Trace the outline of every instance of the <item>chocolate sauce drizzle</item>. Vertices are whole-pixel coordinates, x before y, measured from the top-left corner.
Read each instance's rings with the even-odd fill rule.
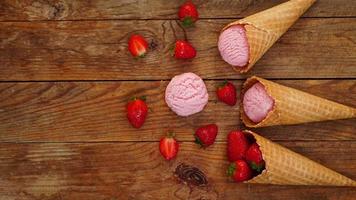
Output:
[[[175,175],[182,181],[188,184],[188,185],[201,186],[206,186],[208,183],[207,179],[204,173],[199,169],[195,167],[183,163],[179,165],[178,165],[175,170]]]

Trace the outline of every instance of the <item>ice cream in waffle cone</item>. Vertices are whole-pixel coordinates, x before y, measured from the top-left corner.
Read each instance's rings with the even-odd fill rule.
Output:
[[[235,70],[241,73],[248,72],[253,66],[265,53],[295,22],[316,0],[291,0],[271,8],[231,23],[224,27],[220,36],[218,45],[221,55],[225,61],[232,65]]]
[[[247,79],[243,86],[242,94],[243,100],[240,111],[241,113],[241,118],[245,125],[249,127],[260,127],[278,125],[284,125],[331,120],[350,118],[356,117],[356,109],[304,92],[296,89],[285,86],[254,76]],[[257,84],[255,83],[262,84],[267,94],[272,98],[274,102],[270,109],[266,114],[261,121],[255,121],[251,116],[250,111],[256,111],[258,108],[265,100],[259,100],[258,105],[255,101],[249,109],[247,106],[246,99],[250,88]],[[250,97],[252,101],[258,97]]]
[[[253,135],[260,148],[265,164],[265,170],[259,175],[246,182],[250,183],[273,184],[284,185],[309,185],[342,186],[356,186],[356,182],[355,181],[340,174],[299,154],[292,151],[267,139],[251,131],[245,130],[244,133]]]

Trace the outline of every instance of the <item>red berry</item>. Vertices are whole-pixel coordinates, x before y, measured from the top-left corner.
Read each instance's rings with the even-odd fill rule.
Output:
[[[195,57],[196,55],[196,51],[192,45],[186,41],[182,40],[177,40],[175,44],[174,53],[174,57],[180,59],[190,59]]]
[[[203,147],[207,147],[213,144],[214,143],[218,132],[218,128],[217,125],[213,124],[209,124],[201,127],[196,130],[195,135],[196,140],[195,141],[196,143],[201,145]]]
[[[186,1],[180,8],[178,14],[179,19],[182,21],[184,26],[188,27],[195,23],[196,19],[197,20],[199,16],[196,6],[190,1]]]
[[[249,148],[246,153],[246,159],[250,165],[252,169],[258,171],[256,172],[261,172],[264,168],[264,161],[262,156],[262,152],[260,151],[259,146],[257,143],[253,143]]]
[[[148,48],[148,44],[146,40],[140,35],[131,35],[131,36],[128,43],[128,48],[131,54],[135,57],[144,57],[147,52]]]
[[[235,182],[241,182],[249,180],[252,176],[252,171],[246,161],[242,160],[237,160],[229,166],[228,171],[228,175],[232,177],[233,178]]]
[[[233,162],[237,160],[242,159],[244,158],[247,150],[248,150],[249,146],[249,142],[246,136],[243,132],[239,131],[232,131],[228,134],[227,149],[227,155],[230,162]]]
[[[176,157],[177,153],[178,153],[179,145],[178,143],[172,135],[168,135],[168,136],[161,138],[159,145],[159,149],[161,154],[166,160],[170,160]]]
[[[136,128],[140,128],[144,123],[147,115],[148,109],[148,108],[144,100],[139,98],[133,98],[133,100],[129,101],[126,106],[127,113],[127,117],[132,126]]]
[[[237,100],[236,89],[234,85],[232,83],[225,81],[223,85],[219,87],[218,88],[216,92],[217,94],[218,99],[223,102],[231,106],[233,106],[236,104]]]

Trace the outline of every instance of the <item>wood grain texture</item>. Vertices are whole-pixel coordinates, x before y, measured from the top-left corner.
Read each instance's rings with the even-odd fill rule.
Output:
[[[216,100],[215,89],[222,81],[205,81],[209,92],[209,102],[203,112],[187,117],[179,117],[169,109],[164,100],[164,93],[168,81],[131,81],[109,82],[64,82],[8,83],[0,83],[0,140],[8,142],[35,141],[59,142],[88,141],[157,141],[169,130],[176,132],[178,139],[184,141],[194,141],[193,134],[196,128],[202,125],[215,122],[219,127],[220,132],[217,139],[224,142],[227,133],[242,126],[239,117],[239,106],[230,107]],[[260,133],[271,139],[282,140],[355,140],[356,119],[332,121],[291,126],[281,126],[256,129],[256,132]],[[306,91],[322,97],[352,106],[356,106],[356,80],[284,80],[279,83]],[[152,110],[148,115],[145,125],[139,130],[132,128],[126,117],[125,105],[132,96],[147,96],[147,103]],[[240,92],[243,81],[233,81]]]
[[[287,0],[238,0],[220,1],[192,0],[197,4],[201,19],[194,28],[183,30],[176,21],[178,7],[185,0],[78,0],[1,0],[0,8],[0,200],[142,200],[171,199],[228,200],[238,199],[345,200],[356,199],[356,189],[350,187],[286,186],[235,184],[224,174],[228,163],[226,157],[226,136],[229,131],[243,127],[239,119],[239,107],[228,107],[216,99],[215,88],[224,78],[232,79],[239,92],[244,78],[256,75],[266,78],[295,80],[276,80],[280,83],[351,106],[356,107],[356,2],[348,0],[318,0],[267,53],[247,75],[239,75],[221,60],[217,48],[217,38],[222,27],[232,21],[276,5]],[[356,180],[356,119],[341,120],[289,126],[279,126],[254,129],[254,131],[351,178]],[[182,72],[194,72],[204,78],[209,92],[209,103],[203,112],[186,118],[176,116],[164,103],[164,91],[169,79]],[[125,104],[130,97],[146,95],[151,110],[144,126],[138,130],[130,127],[125,115]],[[183,162],[198,167],[208,176],[209,187],[189,187],[179,182],[173,175],[174,167]],[[158,150],[158,140],[169,130],[174,130],[181,145],[177,159],[171,162],[164,161]],[[217,142],[207,149],[200,149],[194,142],[193,133],[197,127],[209,123],[217,123],[219,127]],[[177,61],[170,56],[169,50],[174,40],[187,38],[198,50],[197,58],[190,61]],[[143,59],[132,59],[127,50],[127,39],[132,32],[144,35],[150,43],[150,53]]]
[[[331,187],[281,186],[236,184],[226,177],[225,172],[228,164],[225,153],[226,149],[226,143],[217,143],[206,149],[199,148],[196,144],[189,142],[180,143],[181,148],[176,160],[168,162],[163,159],[158,150],[158,142],[127,143],[32,143],[15,144],[1,143],[0,148],[0,165],[1,173],[0,191],[6,191],[4,194],[7,199],[37,199],[46,200],[69,199],[83,200],[92,199],[102,200],[117,199],[123,200],[130,199],[188,199],[207,199],[211,200],[218,199],[284,199],[288,196],[288,199],[347,199],[356,195],[356,191],[352,188],[345,187],[335,188]],[[281,144],[352,178],[356,179],[356,142],[315,142],[285,142]],[[209,183],[208,187],[193,187],[191,191],[189,187],[179,182],[173,175],[176,166],[183,162],[198,167],[207,177]]]
[[[127,0],[123,1],[111,0],[96,0],[88,1],[82,0],[78,1],[62,0],[24,0],[20,1],[6,0],[0,2],[0,21],[13,20],[83,20],[88,19],[92,20],[105,19],[176,19],[179,6],[185,1],[183,0],[176,1],[156,0]],[[226,1],[216,0],[211,1],[199,0],[192,1],[197,5],[199,12],[201,18],[230,18],[243,17],[271,7],[287,0],[230,0]],[[356,3],[345,0],[318,0],[304,16],[309,17],[349,17],[356,16]]]
[[[186,61],[174,59],[170,54],[170,49],[176,38],[184,38],[184,30],[174,21],[159,20],[139,21],[68,22],[13,22],[1,23],[0,36],[0,80],[26,81],[31,80],[155,80],[168,79],[179,73],[191,71],[210,79],[239,78],[239,79],[253,75],[259,75],[265,78],[356,78],[356,44],[356,19],[301,19],[275,44],[247,75],[240,75],[221,59],[217,47],[217,39],[221,28],[232,20],[200,20],[194,29],[188,29],[186,33],[189,40],[196,47],[198,54],[195,59]],[[127,40],[131,33],[139,33],[144,35],[152,45],[152,49],[144,59],[134,59],[127,50]]]

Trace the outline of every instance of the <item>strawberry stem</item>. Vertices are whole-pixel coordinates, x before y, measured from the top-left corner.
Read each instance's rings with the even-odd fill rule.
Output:
[[[185,17],[182,22],[182,24],[185,28],[192,27],[193,23],[194,25],[194,20],[190,17]]]
[[[146,101],[147,97],[147,96],[144,95],[140,97],[141,100]]]
[[[139,96],[141,97],[133,96],[135,97],[131,97],[130,100],[130,101],[134,101],[138,99],[143,100],[141,101],[146,101],[146,96]]]
[[[217,86],[219,87],[217,88],[222,88],[226,86],[228,82],[225,78],[225,80]]]
[[[172,131],[168,131],[167,136],[167,137],[172,138],[176,137],[175,136],[175,133]]]
[[[228,168],[227,173],[228,176],[233,176],[234,173],[236,169],[236,167],[235,163],[231,163]]]
[[[228,81],[226,79],[217,87],[221,88],[227,85]]]
[[[263,171],[264,167],[264,162],[260,163],[262,164],[257,164],[254,162],[250,162],[250,167],[254,170],[260,173],[261,172]]]
[[[204,146],[201,140],[196,136],[195,137],[195,141],[194,142],[202,147]]]

